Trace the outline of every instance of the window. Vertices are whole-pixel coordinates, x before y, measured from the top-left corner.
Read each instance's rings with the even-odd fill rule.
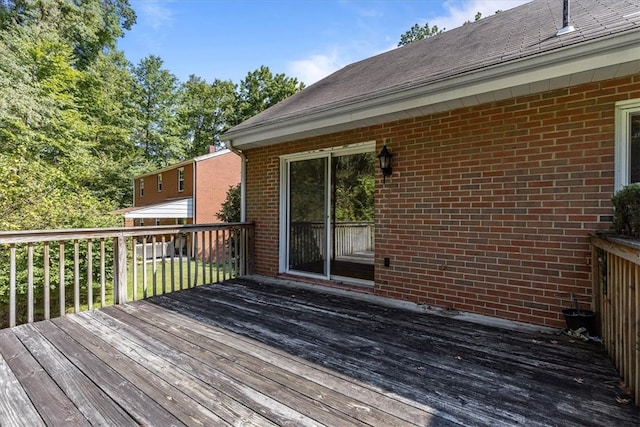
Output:
[[[155,220],[155,225],[158,226],[160,225],[160,220],[161,219],[157,218]]]
[[[157,175],[157,191],[160,192],[162,191],[162,175],[161,173]]]
[[[184,191],[184,168],[179,168],[178,171],[178,191],[180,192]]]
[[[640,182],[640,99],[616,102],[615,113],[615,190],[616,192],[626,185],[636,182]]]
[[[142,178],[140,179],[139,180],[139,196],[142,197],[144,196],[144,179]]]

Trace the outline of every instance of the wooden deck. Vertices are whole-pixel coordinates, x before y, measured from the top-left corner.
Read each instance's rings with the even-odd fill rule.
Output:
[[[554,334],[514,332],[375,304],[366,301],[285,286],[262,285],[239,279],[222,284],[203,286],[147,300],[0,331],[0,426],[76,425],[145,426],[191,425],[196,426],[253,425],[258,426],[512,426],[639,426],[640,416],[637,407],[624,401],[613,366],[598,344],[576,342]]]

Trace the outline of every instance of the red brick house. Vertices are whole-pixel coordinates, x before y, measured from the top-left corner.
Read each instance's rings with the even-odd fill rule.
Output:
[[[589,233],[610,228],[613,210],[611,200],[615,190],[640,178],[640,5],[637,0],[573,0],[567,22],[563,22],[563,1],[538,0],[347,66],[288,99],[229,130],[224,136],[228,146],[243,156],[244,219],[255,222],[255,266],[256,274],[356,287],[383,296],[494,317],[554,327],[563,326],[561,309],[569,307],[573,294],[589,305],[592,286]],[[375,157],[385,145],[392,154],[390,176],[383,177]],[[365,239],[370,232],[370,240],[343,248],[345,239]]]
[[[225,200],[227,191],[240,182],[241,160],[239,156],[229,150],[221,150],[216,152],[212,150],[210,153],[135,177],[133,185],[134,195],[133,207],[127,210],[124,216],[125,220],[132,220],[134,226],[147,225],[172,225],[181,223],[194,224],[220,223],[216,216]]]

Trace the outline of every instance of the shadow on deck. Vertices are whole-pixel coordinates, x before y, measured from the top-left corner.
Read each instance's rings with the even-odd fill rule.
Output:
[[[640,419],[638,408],[623,401],[617,373],[603,349],[598,344],[575,342],[564,336],[509,331],[438,316],[413,312],[307,289],[261,284],[245,279],[234,279],[223,284],[202,286],[146,300],[0,331],[0,425],[182,425],[401,426],[514,425],[537,426],[638,426]]]

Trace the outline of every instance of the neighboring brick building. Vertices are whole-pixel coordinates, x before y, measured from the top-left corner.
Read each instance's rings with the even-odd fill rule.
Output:
[[[135,177],[133,186],[134,194],[134,205],[124,213],[125,220],[133,220],[133,225],[170,225],[183,223],[192,224],[220,223],[216,216],[225,200],[227,191],[240,182],[241,160],[237,154],[225,149],[210,153]]]
[[[615,190],[632,181],[639,181],[640,137],[640,11],[637,2],[620,0],[575,0],[569,22],[576,30],[563,29],[562,1],[539,0],[351,65],[234,128],[225,135],[227,143],[246,157],[246,220],[255,222],[255,269],[258,274],[365,287],[376,294],[414,302],[541,325],[564,326],[560,309],[568,307],[574,294],[590,305],[592,284],[589,233],[610,228],[613,211],[611,198]],[[392,153],[392,174],[383,181],[379,168],[375,169],[374,271],[367,281],[343,273],[335,274],[339,261],[333,250],[338,239],[335,200],[343,196],[333,185],[338,160],[356,155],[373,158],[385,144]],[[313,249],[316,265],[297,263],[298,238],[295,226],[306,223],[305,244]],[[300,179],[312,194],[320,192],[315,216],[300,210],[300,205],[315,206],[312,196],[295,192]]]

